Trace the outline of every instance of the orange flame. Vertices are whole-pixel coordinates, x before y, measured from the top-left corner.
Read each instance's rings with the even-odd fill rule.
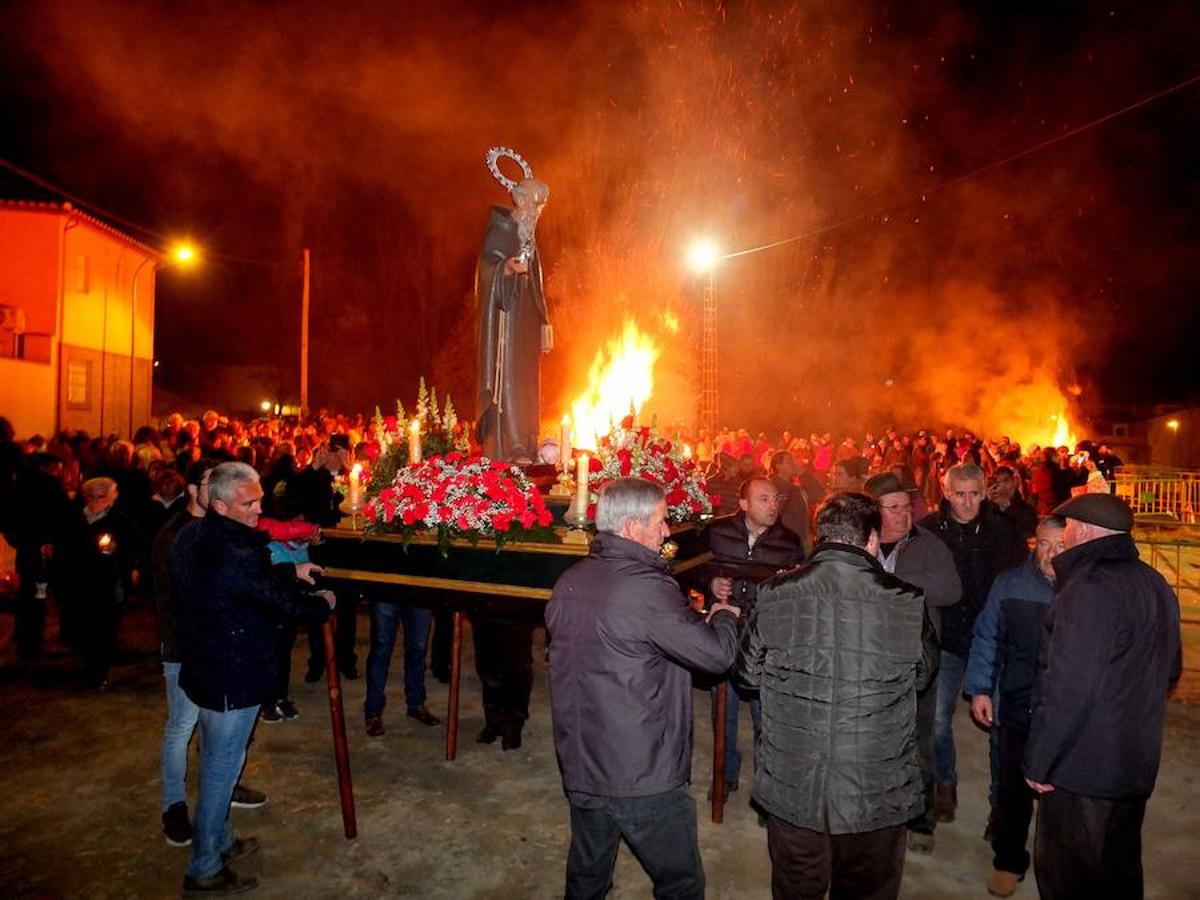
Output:
[[[1078,442],[1077,436],[1072,429],[1065,409],[1049,417],[1056,423],[1053,435],[1052,442],[1044,446],[1066,446],[1073,450]]]
[[[654,366],[660,354],[660,348],[649,335],[639,329],[633,319],[627,319],[621,333],[597,351],[588,375],[588,387],[572,402],[572,413],[575,426],[574,445],[583,450],[595,450],[600,437],[608,433],[612,426],[632,411],[637,414],[652,396],[654,385]]]

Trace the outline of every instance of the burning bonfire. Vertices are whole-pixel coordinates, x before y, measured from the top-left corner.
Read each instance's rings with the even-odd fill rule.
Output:
[[[654,368],[661,351],[654,339],[640,329],[632,319],[627,319],[619,335],[597,351],[588,373],[588,386],[574,401],[571,407],[574,426],[573,446],[586,450],[596,450],[601,437],[608,434],[616,424],[631,413],[636,417],[651,398],[654,388]]]

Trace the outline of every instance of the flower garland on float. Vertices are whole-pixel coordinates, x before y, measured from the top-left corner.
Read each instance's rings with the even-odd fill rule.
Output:
[[[654,426],[636,426],[634,416],[625,417],[605,435],[599,438],[597,452],[589,461],[589,491],[588,518],[594,520],[599,491],[609,482],[620,477],[640,477],[660,485],[664,489],[669,521],[679,523],[707,518],[713,515],[714,497],[708,492],[702,472],[682,445],[659,436]]]

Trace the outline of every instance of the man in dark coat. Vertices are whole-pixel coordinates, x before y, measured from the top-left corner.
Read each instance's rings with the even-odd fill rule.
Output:
[[[276,620],[281,617],[320,622],[327,618],[335,602],[331,592],[307,593],[300,584],[321,570],[312,563],[272,566],[267,548],[268,536],[257,529],[262,493],[257,472],[247,464],[229,461],[212,469],[209,479],[209,509],[205,516],[182,528],[170,557],[170,578],[181,661],[179,684],[192,702],[199,706],[200,782],[191,853],[183,893],[232,893],[255,887],[257,880],[239,876],[224,864],[258,849],[256,839],[236,840],[228,817],[232,794],[245,759],[246,747],[262,700],[274,687],[276,659]]]
[[[709,598],[739,607],[744,622],[753,611],[759,584],[774,574],[798,564],[805,556],[801,538],[779,522],[782,499],[771,479],[753,478],[742,483],[737,513],[715,519],[707,530],[708,545],[714,559],[701,569],[702,587]],[[739,701],[738,691],[732,688],[727,691],[724,773],[724,789],[727,794],[738,789],[742,755],[737,745]],[[750,711],[757,745],[761,725],[760,706],[757,697],[746,696]]]
[[[992,803],[993,870],[986,887],[993,896],[1012,896],[1027,870],[1031,859],[1025,848],[1033,807],[1033,795],[1023,778],[1022,761],[1029,728],[1030,707],[1045,620],[1051,607],[1056,576],[1051,562],[1063,549],[1064,519],[1049,515],[1037,528],[1035,549],[1021,566],[1002,573],[994,582],[984,609],[976,619],[964,684],[976,722],[993,732],[993,745],[997,747]],[[993,694],[999,694],[999,711],[993,710]]]
[[[1011,521],[997,512],[985,498],[985,478],[982,469],[974,463],[960,463],[948,468],[942,479],[944,498],[937,510],[918,524],[942,539],[953,556],[962,586],[962,600],[940,610],[940,658],[937,679],[937,697],[934,727],[935,820],[946,822],[954,821],[957,804],[957,777],[953,725],[954,716],[961,697],[962,683],[975,618],[983,606],[997,574],[1020,563],[1026,555],[1026,545]]]
[[[1028,540],[1033,538],[1038,522],[1037,512],[1033,506],[1024,500],[1017,490],[1017,482],[1014,470],[1006,465],[1000,465],[994,470],[988,492],[988,498],[997,510],[1011,520],[1023,538]]]
[[[119,632],[127,599],[134,589],[140,565],[138,556],[144,543],[133,521],[116,506],[119,496],[116,482],[107,476],[86,480],[79,490],[84,506],[69,525],[64,541],[61,586],[63,612],[71,640],[82,656],[88,687],[104,690],[108,687],[108,672],[116,656]]]
[[[898,897],[903,868],[906,823],[924,808],[916,733],[916,691],[928,682],[935,641],[919,590],[884,572],[876,558],[881,518],[875,500],[864,494],[842,493],[824,500],[816,516],[817,546],[808,562],[763,584],[756,608],[743,632],[737,670],[738,682],[760,692],[764,727],[752,800],[766,813],[773,893],[775,898],[865,897]]]
[[[1111,494],[1083,494],[1059,506],[1054,512],[1067,520],[1064,535],[1066,550],[1054,560],[1058,591],[1049,617],[1024,764],[1026,780],[1040,796],[1034,854],[1039,894],[1049,900],[1071,897],[1141,898],[1142,894],[1141,831],[1146,803],[1154,787],[1161,757],[1167,694],[1180,677],[1182,660],[1178,600],[1161,575],[1140,560],[1132,536],[1133,516],[1127,504]]]
[[[11,470],[10,482],[0,485],[0,530],[16,553],[16,568],[19,581],[16,610],[15,643],[21,662],[31,666],[41,655],[48,596],[57,585],[64,537],[72,517],[72,509],[61,479],[62,461],[49,453],[34,453],[23,466],[19,451],[0,463]],[[16,445],[0,441],[0,448]]]
[[[565,893],[568,898],[602,897],[610,890],[619,841],[623,838],[651,877],[656,897],[703,898],[705,883],[698,845],[695,803],[688,788],[692,753],[691,669],[717,673],[727,670],[736,654],[737,609],[718,602],[704,619],[689,608],[659,551],[667,534],[665,497],[659,486],[634,477],[612,480],[601,492],[596,515],[597,534],[588,556],[559,577],[545,615],[551,637],[549,673],[555,748],[570,808],[571,844],[568,856]]]

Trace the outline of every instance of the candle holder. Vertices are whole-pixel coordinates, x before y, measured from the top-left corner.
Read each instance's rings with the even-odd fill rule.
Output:
[[[574,493],[574,482],[565,465],[558,475],[555,484],[549,489],[548,496],[553,499],[560,500],[571,498]]]
[[[586,545],[590,544],[590,534],[587,530],[588,520],[586,507],[580,508],[578,495],[576,495],[564,516],[569,528],[563,538],[563,543],[570,544]]]

